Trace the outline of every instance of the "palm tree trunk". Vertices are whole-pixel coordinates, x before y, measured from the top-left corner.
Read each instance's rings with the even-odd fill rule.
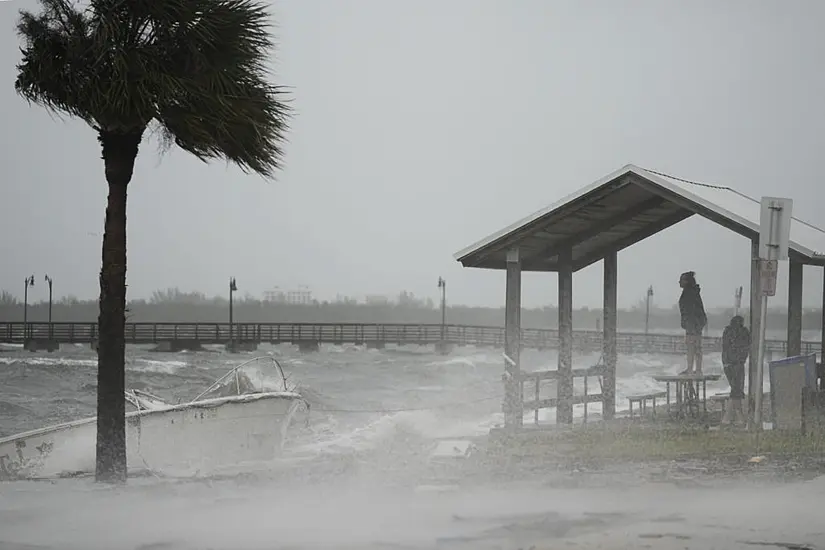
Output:
[[[121,483],[126,481],[127,475],[125,417],[125,319],[126,297],[126,223],[127,189],[132,176],[142,132],[125,134],[100,131],[98,139],[101,144],[107,182],[109,190],[102,249],[102,266],[100,275],[97,417],[96,481]]]

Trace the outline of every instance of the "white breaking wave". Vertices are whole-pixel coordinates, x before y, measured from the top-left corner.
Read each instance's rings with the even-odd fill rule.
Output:
[[[80,359],[68,357],[62,357],[58,355],[46,357],[33,355],[32,356],[20,355],[7,357],[0,357],[0,364],[4,364],[8,365],[15,364],[22,364],[36,366],[50,366],[73,367],[97,367],[97,359]]]
[[[144,359],[141,358],[127,364],[127,370],[135,370],[165,374],[173,374],[185,368],[191,368],[190,364],[184,361],[170,360],[165,361]]]
[[[493,427],[502,424],[503,374],[504,363],[500,349],[457,348],[448,356],[439,356],[425,351],[369,350],[347,346],[325,346],[320,352],[303,354],[286,345],[268,350],[263,345],[259,353],[277,354],[289,377],[290,384],[300,387],[312,404],[309,426],[297,425],[290,433],[286,450],[289,456],[309,460],[337,454],[342,455],[397,452],[400,457],[432,445],[439,439],[472,438],[484,435]],[[139,382],[149,391],[175,398],[174,387],[158,387],[158,383],[173,385],[175,376],[199,378],[238,362],[238,356],[206,353],[175,354],[164,360],[155,354],[131,350],[127,363],[129,383]],[[0,357],[0,364],[18,363],[36,368],[20,377],[20,384],[38,376],[36,366],[48,366],[50,375],[61,379],[61,383],[47,399],[70,398],[74,388],[87,388],[76,398],[89,404],[83,415],[92,415],[94,403],[88,384],[97,366],[97,357],[88,351],[84,357],[72,354],[17,354]],[[651,378],[655,374],[674,373],[684,369],[682,356],[644,354],[636,356],[620,356],[617,372],[617,410],[626,410],[628,395],[665,389]],[[524,371],[557,369],[557,354],[552,351],[525,350],[521,358]],[[247,373],[253,383],[267,390],[281,390],[281,380],[275,374],[252,367]],[[599,354],[575,353],[573,368],[593,367],[599,360]],[[722,372],[719,354],[707,354],[704,368],[708,372]],[[555,423],[556,410],[551,408],[539,411],[539,423]],[[541,389],[541,398],[555,397],[555,382],[543,382]],[[727,389],[724,378],[717,385],[708,384],[708,394]],[[601,414],[601,406],[595,403],[587,406],[588,415],[595,417]],[[590,377],[589,393],[600,393],[598,378]],[[529,382],[525,387],[525,400],[533,400],[534,388]],[[573,416],[580,418],[585,414],[585,405],[576,405]],[[75,383],[70,382],[78,369],[83,369],[85,378]],[[32,391],[49,391],[50,384],[32,385]],[[576,378],[575,385],[577,395],[583,392],[583,379]],[[527,411],[523,420],[527,424],[534,422],[534,411]],[[29,407],[38,398],[34,395],[19,403]],[[25,388],[12,388],[7,391],[25,397]],[[172,378],[149,375],[164,374]]]

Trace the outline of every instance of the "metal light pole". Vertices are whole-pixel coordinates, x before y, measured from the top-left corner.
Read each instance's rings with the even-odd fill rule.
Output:
[[[741,286],[735,290],[735,294],[734,315],[737,316],[740,314],[742,298],[743,291],[743,287]]]
[[[28,329],[27,308],[28,306],[28,288],[34,286],[34,275],[25,278],[24,295],[24,333],[23,337],[24,343],[27,341],[29,332]]]
[[[48,312],[49,334],[49,340],[53,339],[52,316],[53,292],[53,280],[47,273],[45,276],[45,282],[47,283],[49,291]]]
[[[645,328],[645,335],[649,335],[649,322],[650,312],[651,298],[653,297],[654,293],[652,285],[647,289],[646,296],[646,305]]]
[[[441,277],[439,277],[438,282],[438,286],[441,290],[441,315],[441,342],[445,341],[446,333],[446,281]]]
[[[233,312],[233,293],[237,291],[236,281],[234,277],[231,277],[229,281],[229,320],[230,342],[230,349],[234,350],[235,346],[234,341]]]

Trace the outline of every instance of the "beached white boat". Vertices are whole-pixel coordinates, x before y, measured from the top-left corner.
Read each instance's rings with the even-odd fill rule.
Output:
[[[125,399],[134,410],[126,412],[127,463],[130,472],[147,470],[159,475],[183,476],[208,474],[225,467],[270,460],[278,456],[296,413],[308,413],[310,407],[297,391],[290,387],[279,363],[272,357],[266,356],[253,359],[235,367],[190,402],[179,404],[170,404],[150,394],[137,390],[127,390]],[[94,472],[96,432],[96,418],[87,418],[10,436],[0,439],[0,480],[63,477]],[[254,387],[245,369],[254,368],[253,363],[269,363],[279,375],[280,391],[267,391]]]

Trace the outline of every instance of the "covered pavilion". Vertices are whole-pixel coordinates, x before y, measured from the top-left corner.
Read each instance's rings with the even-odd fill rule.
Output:
[[[558,320],[559,334],[557,398],[549,400],[557,406],[557,423],[572,423],[574,403],[601,401],[604,418],[609,419],[615,416],[617,303],[617,253],[626,248],[695,215],[704,217],[748,239],[751,248],[750,309],[750,331],[758,335],[761,308],[758,257],[760,202],[730,188],[692,183],[631,165],[627,165],[557,202],[507,227],[456,253],[455,258],[465,267],[506,270],[505,325],[505,427],[521,427],[525,407],[522,392],[523,377],[520,367],[521,272],[526,271],[558,272]],[[604,363],[602,393],[593,399],[574,395],[572,296],[573,273],[599,261],[604,265],[603,350]],[[794,217],[790,229],[787,352],[789,356],[801,353],[803,265],[825,266],[825,231]],[[749,391],[752,396],[756,369],[756,337],[748,371]],[[825,357],[825,287],[823,283],[823,349],[819,361]],[[530,408],[547,406],[537,399]]]

